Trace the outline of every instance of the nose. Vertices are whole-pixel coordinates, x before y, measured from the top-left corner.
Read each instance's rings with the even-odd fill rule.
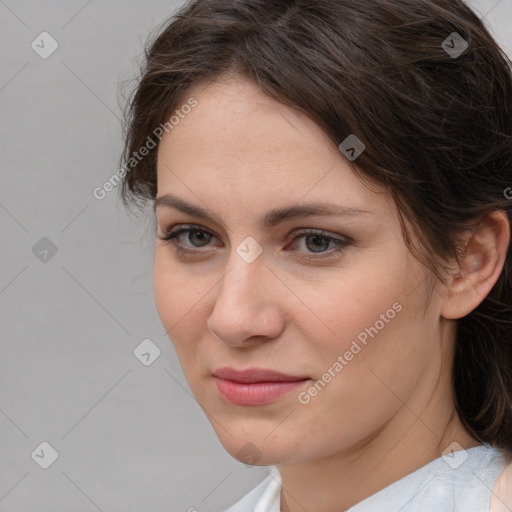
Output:
[[[280,307],[279,298],[282,294],[282,285],[273,273],[267,266],[262,255],[252,263],[248,263],[234,253],[227,271],[216,288],[211,292],[216,293],[214,305],[206,324],[211,333],[224,342],[236,347],[244,347],[278,337],[283,330],[285,321],[283,312]]]

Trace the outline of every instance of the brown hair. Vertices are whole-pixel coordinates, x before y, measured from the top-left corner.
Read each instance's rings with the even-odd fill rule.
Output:
[[[189,87],[235,73],[253,80],[267,95],[310,116],[337,146],[350,134],[354,134],[367,146],[356,162],[364,177],[386,186],[396,202],[405,239],[410,251],[441,279],[439,257],[461,259],[459,232],[494,210],[503,210],[511,223],[512,201],[505,192],[512,184],[512,84],[511,63],[473,11],[460,0],[216,0],[189,0],[146,49],[144,69],[126,112],[125,150],[120,162],[126,165],[159,125],[165,123],[185,99]],[[512,451],[512,261],[510,244],[503,271],[487,297],[468,315],[458,320],[453,371],[455,401],[459,417],[476,439]],[[157,197],[156,151],[130,165],[119,188],[125,206]],[[450,54],[447,49],[454,46],[454,31],[469,45],[461,55]],[[422,247],[418,252],[412,244],[402,216],[410,220]]]

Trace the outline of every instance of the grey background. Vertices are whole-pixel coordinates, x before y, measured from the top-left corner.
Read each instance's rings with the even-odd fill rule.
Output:
[[[181,1],[54,1],[0,0],[0,250],[0,317],[1,321],[0,396],[0,512],[184,511],[217,512],[235,502],[266,475],[266,468],[246,466],[232,458],[222,447],[205,415],[192,397],[171,344],[158,318],[152,292],[152,218],[129,217],[114,190],[98,201],[91,192],[116,172],[121,145],[121,85],[134,77],[147,36],[175,12]],[[507,53],[512,54],[512,0],[470,1]],[[60,46],[48,59],[42,59],[30,46],[42,31],[48,31]],[[133,350],[148,337],[162,351],[148,367],[135,357]],[[45,440],[58,452],[58,457],[48,469],[41,469],[33,452],[50,454],[36,449]],[[45,236],[58,248],[56,254],[36,257],[32,248]]]

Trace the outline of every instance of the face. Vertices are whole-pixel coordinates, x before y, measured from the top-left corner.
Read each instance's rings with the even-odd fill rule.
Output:
[[[436,293],[425,311],[429,289],[426,270],[413,258],[404,243],[396,207],[389,193],[376,185],[366,186],[354,173],[347,159],[311,119],[265,96],[255,85],[240,78],[214,82],[189,91],[198,104],[162,139],[158,151],[157,238],[154,267],[154,287],[157,310],[175,348],[193,394],[206,413],[222,444],[234,458],[263,465],[311,460],[355,447],[373,437],[403,405],[397,398],[428,393],[436,381],[441,352],[439,319],[440,301]],[[292,380],[260,372],[243,372],[256,369],[279,372]],[[242,373],[216,376],[226,366]]]

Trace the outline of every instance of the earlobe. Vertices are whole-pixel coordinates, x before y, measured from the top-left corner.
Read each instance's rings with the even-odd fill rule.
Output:
[[[459,269],[449,278],[446,297],[441,312],[443,317],[449,319],[458,319],[470,313],[485,299],[497,281],[503,269],[510,240],[510,226],[506,213],[500,210],[495,210],[480,221],[474,231],[465,237],[465,248]]]

